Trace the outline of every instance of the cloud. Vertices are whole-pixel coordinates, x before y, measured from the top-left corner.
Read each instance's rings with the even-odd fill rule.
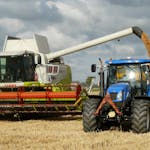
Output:
[[[31,25],[32,29],[34,28],[39,29],[46,27],[47,25],[52,23],[53,24],[59,22],[61,22],[61,15],[58,11],[56,7],[51,7],[50,9],[44,0],[38,1],[40,0],[34,0],[18,2],[18,0],[14,0],[12,1],[0,1],[0,17],[7,18],[13,18],[18,19],[24,21],[24,22],[27,26],[27,28],[30,28]]]
[[[81,11],[83,10],[79,10],[77,6],[77,8],[71,5],[66,4],[62,2],[54,2],[51,1],[47,2],[47,3],[49,7],[49,8],[56,7],[62,15],[63,16],[69,19],[78,21],[78,22],[82,21],[83,22],[87,22],[87,18],[88,19],[86,15]]]
[[[149,5],[149,1],[147,0],[133,0],[135,1],[127,0],[124,1],[116,0],[111,1],[113,0],[108,0],[109,3],[112,4],[124,6],[130,7],[128,6],[136,6],[134,7],[141,6],[139,7],[143,6],[147,6],[148,3]]]
[[[81,42],[84,38],[84,36],[81,36],[79,40],[72,37],[66,34],[58,28],[56,28],[53,26],[48,26],[45,30],[41,30],[39,33],[39,34],[46,35],[48,39],[50,46],[52,50],[53,51],[57,50],[61,50],[75,45]]]
[[[1,18],[0,21],[0,27],[8,31],[9,32],[18,32],[24,28],[24,24],[21,20],[10,18]]]

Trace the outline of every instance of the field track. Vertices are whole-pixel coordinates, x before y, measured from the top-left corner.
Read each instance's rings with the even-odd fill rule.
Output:
[[[84,133],[82,129],[82,122],[81,118],[69,119],[63,118],[65,119],[57,119],[34,120],[16,121],[12,121],[0,120],[0,150],[24,150],[28,149],[35,150],[92,150],[90,149],[97,150],[150,150],[150,133],[144,134],[135,134],[131,132],[123,132],[116,130],[107,131],[92,133]]]

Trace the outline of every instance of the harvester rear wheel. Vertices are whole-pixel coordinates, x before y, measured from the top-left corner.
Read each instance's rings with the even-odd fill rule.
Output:
[[[98,124],[96,116],[94,114],[100,102],[100,99],[96,98],[92,98],[87,100],[83,103],[83,128],[85,132],[96,131],[98,128]]]
[[[138,99],[140,100],[135,100],[133,104],[132,111],[131,123],[131,127],[133,131],[133,132],[140,133],[145,133],[150,131],[150,101],[148,100],[144,100],[140,99],[142,100]]]

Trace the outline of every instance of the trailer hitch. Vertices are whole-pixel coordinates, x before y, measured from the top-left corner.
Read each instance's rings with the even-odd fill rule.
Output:
[[[106,103],[109,103],[118,115],[121,116],[122,115],[122,111],[121,113],[115,104],[112,100],[110,95],[107,93],[104,98],[103,98],[96,111],[94,114],[94,115],[98,116],[101,110]]]

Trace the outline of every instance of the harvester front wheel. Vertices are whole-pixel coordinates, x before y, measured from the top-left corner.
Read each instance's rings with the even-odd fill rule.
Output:
[[[98,128],[98,124],[96,116],[94,114],[100,102],[100,99],[96,98],[92,98],[87,100],[83,103],[83,128],[85,132],[87,132],[96,131]]]
[[[131,123],[131,127],[133,131],[133,132],[140,133],[145,133],[150,131],[150,101],[148,100],[143,100],[137,99],[139,100],[135,100],[132,107],[132,112]]]

